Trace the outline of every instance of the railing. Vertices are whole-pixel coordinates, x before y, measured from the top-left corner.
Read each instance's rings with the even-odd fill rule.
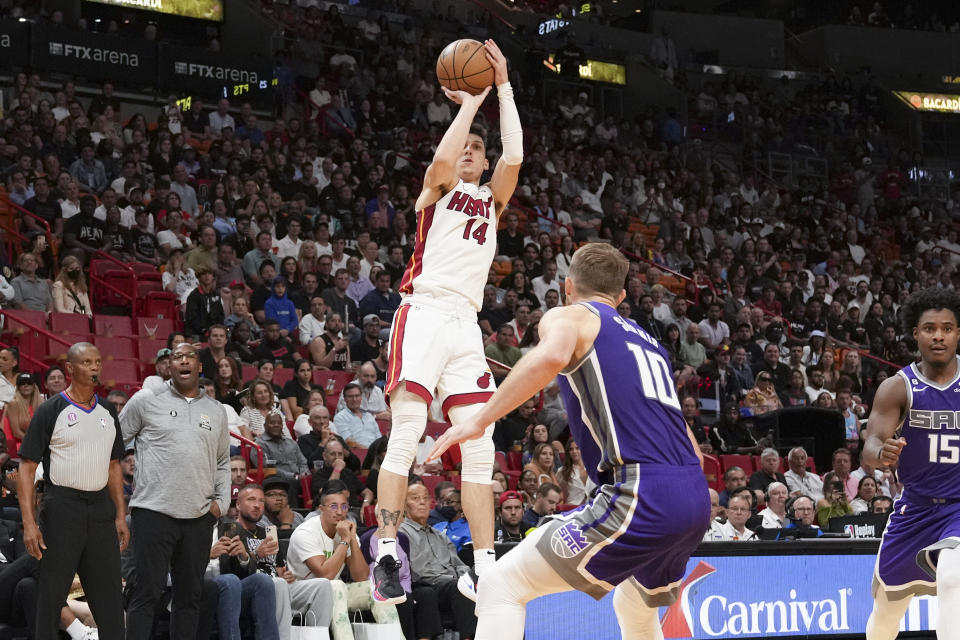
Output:
[[[263,463],[263,454],[262,447],[254,441],[249,439],[238,433],[231,431],[230,436],[240,441],[244,458],[249,462],[250,458],[249,451],[254,448],[257,452],[257,467],[256,471],[252,476],[257,483],[262,483],[264,478]]]
[[[43,229],[46,240],[49,247],[56,252],[59,245],[59,238],[55,237],[48,222],[43,218],[17,204],[10,199],[6,192],[0,192],[0,202],[14,209],[19,214],[21,218],[27,217],[35,221]],[[29,243],[29,238],[22,234],[18,228],[12,230]],[[11,231],[11,229],[4,227],[6,230]]]
[[[0,219],[0,229],[7,233],[3,237],[2,243],[11,262],[15,264],[24,247],[29,243],[29,238],[22,234],[14,227],[9,225],[2,219]],[[19,239],[19,244],[14,241]]]
[[[41,383],[39,376],[48,369],[49,365],[31,355],[19,350],[19,361],[22,371],[24,361],[33,365],[38,373],[38,375],[35,379],[35,382],[40,389],[41,387]],[[0,349],[5,349],[14,348],[15,345],[8,344],[0,340]]]

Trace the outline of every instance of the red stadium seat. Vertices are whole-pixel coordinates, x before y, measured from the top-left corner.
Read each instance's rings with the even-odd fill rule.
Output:
[[[391,421],[389,420],[378,419],[376,421],[381,434],[385,436],[389,435],[391,428]]]
[[[752,457],[748,455],[734,454],[720,455],[720,462],[724,473],[733,466],[737,466],[741,467],[748,477],[754,470]]]
[[[149,280],[158,281],[162,281],[162,275],[156,266],[146,263],[138,262],[134,262],[129,265],[134,271],[138,281]]]
[[[368,504],[363,506],[362,512],[363,524],[368,527],[372,527],[378,524],[376,517],[376,505]]]
[[[508,468],[513,471],[522,472],[523,465],[522,464],[522,451],[511,450],[507,455]]]
[[[95,315],[93,320],[94,326],[94,331],[97,336],[114,337],[132,337],[137,335],[134,328],[133,319],[129,316],[103,315]]]
[[[140,365],[138,360],[131,359],[115,359],[104,361],[101,376],[101,380],[105,388],[110,389],[119,389],[131,394],[140,387],[141,381]]]
[[[152,366],[155,362],[157,353],[160,349],[165,348],[166,343],[164,341],[147,338],[136,338],[137,350],[137,355],[142,364]]]
[[[814,458],[812,456],[808,456],[806,463],[805,468],[812,473],[816,473],[816,467]]]
[[[301,490],[301,501],[304,508],[308,509],[312,509],[312,503],[311,482],[312,478],[309,474],[305,474],[300,478]]]
[[[338,398],[344,387],[354,379],[354,373],[343,371],[319,370],[314,372],[313,377],[313,383],[323,388],[328,397],[333,396]]]
[[[714,456],[704,455],[704,465],[703,469],[709,488],[713,488],[719,492],[723,490],[724,486],[720,460]]]
[[[435,439],[439,438],[447,429],[450,425],[445,422],[438,422],[428,421],[426,427],[426,434]]]
[[[51,332],[59,334],[63,333],[76,334],[85,334],[90,332],[90,318],[84,314],[74,313],[65,313],[51,312],[49,319]]]
[[[274,374],[273,383],[282,388],[288,382],[293,379],[295,373],[294,369],[283,367],[277,367]]]
[[[137,346],[133,338],[121,337],[103,337],[100,333],[94,339],[94,343],[99,349],[104,360],[119,359],[127,359],[138,360],[139,358]]]
[[[4,310],[4,316],[5,318],[3,330],[3,334],[21,334],[30,330],[24,323],[28,323],[36,327],[43,329],[47,329],[47,313],[42,311],[20,310]]]
[[[434,492],[435,488],[439,483],[448,480],[444,476],[438,475],[423,475],[421,477],[424,485],[428,490],[430,492],[431,498],[434,496]]]
[[[258,371],[256,366],[247,364],[243,364],[241,370],[241,376],[244,383],[248,383],[257,377]]]
[[[174,322],[171,318],[163,317],[158,317],[142,316],[136,318],[137,335],[146,338],[152,338],[165,341],[170,334],[174,331]]]
[[[179,318],[179,302],[177,298],[174,294],[166,292],[150,292],[140,306],[142,315],[162,318],[174,321]]]
[[[361,465],[365,459],[367,455],[368,449],[360,447],[356,447],[351,449],[352,453],[361,461]]]

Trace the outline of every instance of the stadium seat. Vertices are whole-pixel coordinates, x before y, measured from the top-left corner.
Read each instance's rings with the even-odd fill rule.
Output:
[[[131,337],[137,335],[133,325],[133,319],[129,316],[103,315],[95,315],[93,321],[94,327],[94,331],[97,336],[114,337]]]
[[[353,380],[355,374],[345,371],[318,370],[313,372],[313,383],[323,388],[328,398],[331,396],[338,398],[344,387]]]
[[[282,388],[291,380],[294,378],[295,373],[294,369],[286,367],[276,367],[273,380],[274,384]]]
[[[362,464],[365,459],[367,455],[368,449],[361,447],[356,447],[351,449],[352,453],[359,459]]]
[[[142,381],[139,361],[134,359],[113,359],[104,361],[100,379],[106,389],[119,389],[131,394],[140,387]]]
[[[704,455],[704,464],[703,469],[709,488],[713,488],[719,492],[724,489],[723,477],[720,460],[717,457],[709,455]]]
[[[159,292],[150,292],[140,304],[140,313],[145,316],[149,316],[167,319],[169,319],[175,322],[179,319],[179,302],[177,298],[174,294],[163,291]]]
[[[426,434],[435,439],[436,439],[445,432],[450,425],[445,422],[438,422],[428,421],[426,427]]]
[[[253,380],[257,377],[258,371],[256,366],[247,364],[243,364],[241,368],[241,375],[243,383],[248,383]]]
[[[19,334],[30,330],[27,324],[43,329],[47,329],[47,313],[42,311],[20,310],[3,310],[4,320],[3,333]]]
[[[98,348],[104,360],[125,359],[139,360],[139,356],[137,346],[133,338],[121,337],[106,337],[98,333],[94,339],[94,343]]]
[[[167,345],[164,341],[148,338],[140,338],[136,339],[138,357],[142,364],[151,366],[155,363],[156,357],[156,353]]]
[[[510,450],[506,455],[509,470],[522,472],[522,451]]]
[[[498,451],[495,454],[495,461],[498,465],[502,472],[507,469],[507,461],[506,454],[502,452]]]
[[[378,419],[376,421],[381,434],[385,436],[389,435],[391,428],[391,421],[389,420]]]
[[[51,332],[56,333],[85,334],[90,332],[90,318],[84,314],[74,313],[65,313],[51,312],[49,318],[49,324]]]
[[[376,505],[371,504],[363,505],[362,516],[364,526],[371,527],[377,526],[378,523],[376,517]]]
[[[424,485],[428,490],[430,492],[431,498],[433,497],[435,488],[439,483],[447,480],[444,476],[440,475],[424,474],[426,475],[421,476]]]
[[[747,455],[735,454],[729,454],[727,455],[721,455],[720,460],[721,466],[724,473],[733,466],[740,466],[748,476],[754,471],[752,456]]]
[[[151,281],[162,281],[162,273],[158,270],[156,266],[146,263],[138,262],[129,263],[134,272],[138,281],[150,280]]]
[[[170,334],[174,331],[174,321],[167,317],[153,317],[144,315],[136,318],[137,335],[146,338],[153,338],[165,341]]]
[[[305,509],[312,509],[313,507],[312,501],[311,484],[312,477],[308,474],[304,474],[300,479],[301,493],[301,503]]]

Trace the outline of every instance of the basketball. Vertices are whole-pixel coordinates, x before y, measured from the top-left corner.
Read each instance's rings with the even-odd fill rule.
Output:
[[[453,91],[462,90],[474,95],[478,95],[487,87],[494,83],[494,70],[486,57],[483,44],[475,40],[469,39],[461,39],[450,43],[441,52],[436,63],[436,71],[438,79],[441,85]]]

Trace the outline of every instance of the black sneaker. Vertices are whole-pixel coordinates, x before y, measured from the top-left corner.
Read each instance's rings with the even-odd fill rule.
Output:
[[[478,576],[472,568],[458,578],[457,586],[460,593],[471,600],[477,603]]]
[[[388,555],[380,559],[375,566],[370,578],[372,595],[375,601],[382,604],[399,604],[405,602],[407,596],[400,582],[399,573],[400,561]]]

